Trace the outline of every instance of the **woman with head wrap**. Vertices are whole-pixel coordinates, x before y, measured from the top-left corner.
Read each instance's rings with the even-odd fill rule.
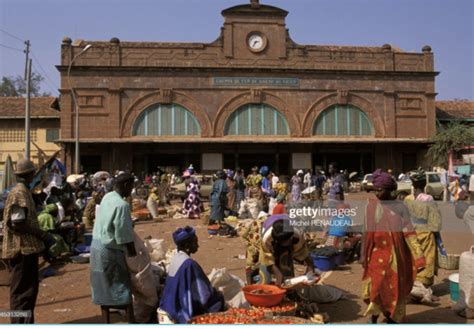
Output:
[[[224,212],[227,206],[227,196],[228,190],[227,185],[225,180],[227,175],[223,170],[218,170],[216,173],[217,180],[214,183],[210,194],[209,201],[209,206],[211,207],[211,211],[209,219],[209,224],[213,224],[222,222],[224,218]]]
[[[237,189],[236,182],[234,178],[234,171],[229,169],[228,169],[226,173],[226,183],[228,192],[227,193],[227,208],[229,211],[229,215],[232,216],[236,216],[238,208],[237,207]]]
[[[292,201],[296,203],[301,201],[301,194],[303,186],[303,178],[304,174],[303,170],[298,170],[296,174],[292,177],[291,182],[292,186],[291,189]]]
[[[425,172],[421,167],[409,175],[412,182],[414,190],[414,194],[408,196],[403,200],[409,211],[411,221],[416,231],[417,239],[422,249],[426,262],[424,270],[418,273],[412,291],[412,296],[424,302],[432,302],[437,300],[437,297],[432,295],[432,291],[429,287],[433,285],[434,281],[434,277],[437,273],[437,240],[441,242],[439,233],[441,226],[441,215],[431,195],[424,193],[427,181]]]
[[[270,216],[263,224],[261,236],[262,236],[261,248],[259,255],[260,283],[265,284],[270,284],[273,280],[273,275],[277,285],[280,285],[287,279],[295,277],[293,261],[296,260],[303,263],[307,266],[306,273],[314,273],[314,265],[307,248],[304,238],[294,231],[289,224],[289,216],[284,214]]]
[[[398,187],[392,176],[378,168],[373,174],[373,182],[376,193],[377,199],[369,199],[366,211],[366,226],[364,238],[364,247],[362,262],[364,270],[363,277],[363,289],[362,298],[369,305],[365,315],[371,315],[369,323],[376,323],[380,314],[385,315],[388,324],[404,321],[406,299],[412,288],[417,270],[422,269],[426,263],[422,251],[417,241],[415,232],[410,222],[408,211],[402,203],[395,201],[392,192]]]
[[[183,214],[187,215],[189,219],[196,219],[200,218],[200,215],[202,207],[202,203],[200,197],[200,185],[198,181],[191,173],[188,168],[183,174],[183,176],[186,188],[186,194],[185,199],[183,203]]]
[[[262,211],[258,215],[258,219],[253,220],[251,224],[247,226],[242,235],[242,239],[247,242],[246,255],[246,268],[245,268],[247,284],[256,284],[255,278],[259,271],[259,255],[261,248],[261,240],[262,226],[268,216],[268,214]]]
[[[151,192],[147,199],[147,201],[146,206],[152,217],[153,218],[157,218],[158,216],[159,193],[159,189],[157,186],[153,186],[151,190]]]
[[[245,184],[247,187],[246,196],[245,200],[241,202],[239,210],[239,217],[247,218],[250,217],[256,220],[259,213],[262,209],[262,204],[263,194],[261,186],[262,181],[263,177],[258,173],[258,167],[254,166],[251,171],[251,174],[247,176],[245,180]],[[244,217],[248,212],[251,216]]]
[[[92,197],[91,198],[88,202],[85,208],[82,216],[82,220],[85,225],[86,230],[92,230],[94,225],[97,210],[103,197],[105,193],[103,189],[101,188],[92,193]]]
[[[282,214],[286,214],[287,213],[285,207],[284,202],[285,204],[286,194],[284,193],[279,193],[275,199],[276,199],[276,204],[273,208],[272,211],[272,215]]]
[[[246,190],[244,172],[241,168],[237,168],[235,176],[236,190],[236,210],[240,209],[241,202],[245,199],[245,188]]]
[[[184,228],[178,228],[173,234],[173,239],[177,247],[178,253],[171,260],[168,272],[168,276],[165,283],[163,294],[161,299],[159,312],[165,312],[169,319],[175,323],[186,324],[194,317],[203,314],[223,311],[224,307],[224,300],[223,295],[213,288],[208,278],[198,263],[191,258],[191,254],[196,253],[199,247],[195,229],[191,227],[187,226]]]

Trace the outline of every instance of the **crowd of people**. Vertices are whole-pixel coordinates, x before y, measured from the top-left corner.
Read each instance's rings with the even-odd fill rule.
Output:
[[[369,199],[366,210],[363,235],[352,236],[348,229],[353,223],[345,211],[350,207],[345,200],[345,175],[338,170],[336,164],[330,164],[327,173],[298,170],[288,181],[284,181],[266,166],[252,168],[247,176],[242,169],[217,170],[209,198],[209,225],[225,225],[225,218],[234,217],[249,220],[242,236],[247,248],[245,275],[247,284],[281,284],[295,276],[295,264],[306,265],[306,275],[317,278],[321,273],[313,264],[306,235],[288,225],[288,211],[290,207],[296,207],[309,196],[316,206],[342,211],[343,217],[333,217],[327,228],[324,245],[339,250],[361,248],[359,253],[363,271],[363,299],[368,305],[365,313],[374,324],[383,315],[388,323],[403,322],[407,298],[412,297],[424,302],[431,302],[437,299],[430,288],[437,273],[437,253],[445,253],[440,235],[441,225],[441,214],[431,196],[425,193],[426,175],[421,168],[410,173],[409,178],[413,185],[413,193],[403,201],[394,201],[397,183],[392,174],[378,169],[372,174],[376,198]],[[190,219],[199,219],[205,210],[200,191],[200,183],[192,166],[188,167],[180,177],[164,172],[146,176],[142,182],[132,173],[118,171],[113,174],[102,172],[89,176],[80,175],[69,180],[52,170],[42,184],[30,190],[36,169],[31,161],[20,160],[16,167],[17,184],[9,191],[4,209],[2,258],[7,260],[11,271],[10,309],[29,311],[28,316],[12,318],[13,323],[34,323],[34,311],[38,290],[38,260],[41,254],[50,262],[71,252],[86,231],[92,232],[92,242],[90,248],[90,274],[93,303],[102,307],[103,312],[114,306],[126,309],[129,322],[134,322],[133,312],[134,290],[129,268],[129,259],[137,257],[137,236],[134,232],[133,200],[140,197],[140,188],[147,187],[146,206],[153,218],[158,216],[158,207],[170,204],[169,188],[182,179],[186,189],[180,212]],[[178,227],[171,236],[178,250],[171,260],[161,295],[155,306],[172,323],[187,323],[195,316],[207,313],[223,311],[226,306],[222,294],[213,288],[203,269],[191,256],[200,248],[195,227]],[[297,303],[299,296],[289,294]],[[470,209],[464,209],[463,213],[471,214]]]

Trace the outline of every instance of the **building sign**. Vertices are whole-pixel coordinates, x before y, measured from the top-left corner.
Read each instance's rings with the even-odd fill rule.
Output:
[[[312,158],[311,153],[292,153],[292,168],[293,170],[306,169],[311,169],[312,165]]]
[[[205,171],[212,171],[222,169],[223,165],[223,154],[221,153],[203,153],[202,156],[202,170]]]
[[[213,85],[216,86],[261,86],[284,87],[299,87],[299,78],[267,78],[245,77],[213,77]]]

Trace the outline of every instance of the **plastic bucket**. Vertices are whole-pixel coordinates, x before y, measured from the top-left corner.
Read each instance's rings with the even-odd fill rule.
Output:
[[[456,274],[451,274],[449,277],[449,284],[450,294],[451,300],[457,302],[459,299],[459,273],[454,273]]]
[[[335,269],[336,265],[335,260],[335,256],[330,257],[314,255],[315,254],[311,255],[311,256],[313,260],[314,266],[321,271],[330,271]]]

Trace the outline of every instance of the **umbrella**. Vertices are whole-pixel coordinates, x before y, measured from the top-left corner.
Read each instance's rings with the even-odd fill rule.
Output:
[[[100,172],[96,172],[93,176],[93,179],[96,180],[105,180],[110,177],[110,174],[106,171],[98,171]]]
[[[5,162],[4,169],[3,179],[2,183],[1,190],[4,191],[8,190],[16,184],[16,177],[14,173],[13,164],[10,155],[8,155]]]
[[[356,175],[357,177],[358,172],[351,172],[349,175],[349,179],[351,179],[355,177]]]

